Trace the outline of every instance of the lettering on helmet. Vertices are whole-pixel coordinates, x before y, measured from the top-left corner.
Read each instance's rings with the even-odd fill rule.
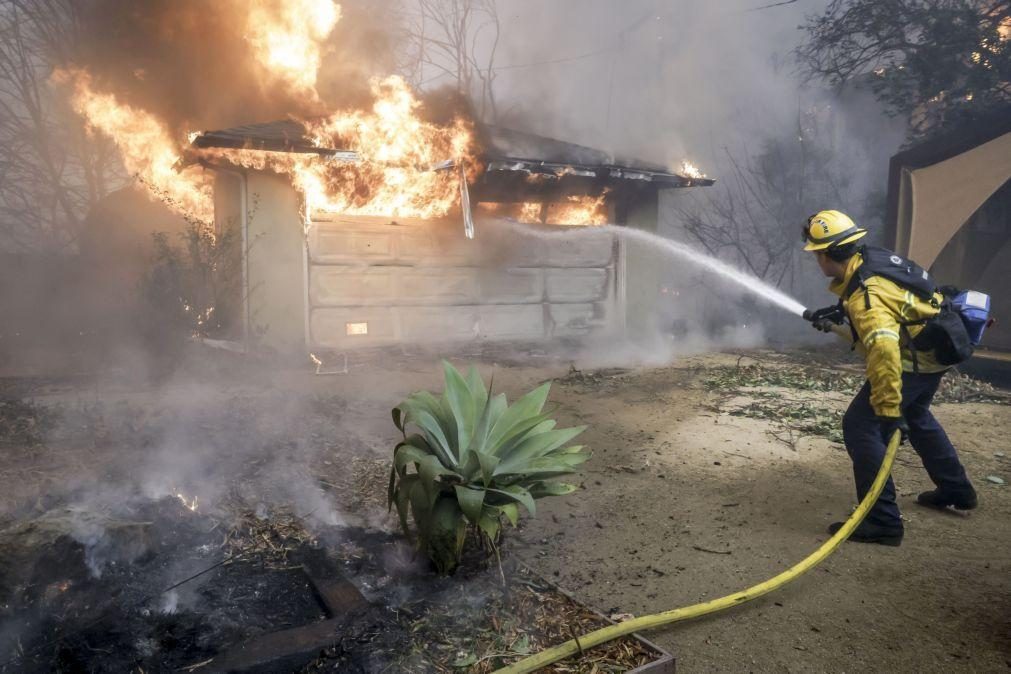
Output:
[[[824,219],[820,218],[814,221],[814,225],[821,225],[824,234],[829,234],[829,227],[827,223]]]

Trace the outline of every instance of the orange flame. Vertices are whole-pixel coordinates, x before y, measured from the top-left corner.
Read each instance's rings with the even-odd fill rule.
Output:
[[[201,151],[202,156],[221,159],[246,168],[272,171],[288,175],[305,200],[307,216],[323,213],[431,218],[445,216],[458,204],[459,188],[455,171],[432,171],[434,166],[447,160],[463,160],[469,174],[476,170],[473,126],[460,118],[446,128],[422,121],[418,115],[419,102],[403,79],[393,76],[373,82],[374,105],[371,111],[338,112],[324,119],[302,122],[318,147],[355,151],[361,160],[357,162],[330,161],[311,155],[245,150],[214,149]]]
[[[581,226],[600,226],[608,223],[608,212],[605,193],[596,197],[588,196],[567,196],[565,201],[548,203],[545,215],[545,224]],[[535,224],[541,223],[542,204],[538,202],[510,203],[479,203],[479,211],[500,217],[507,217],[522,223]]]
[[[53,76],[54,82],[72,86],[71,101],[72,108],[85,119],[89,132],[101,132],[111,137],[119,150],[125,167],[129,173],[140,180],[173,210],[185,216],[209,222],[213,219],[213,206],[210,180],[198,167],[188,167],[177,171],[177,163],[180,159],[179,144],[172,137],[165,125],[150,113],[119,102],[113,95],[95,91],[89,73],[79,70],[56,70]]]
[[[547,224],[570,225],[586,225],[597,226],[607,224],[608,220],[608,212],[606,206],[606,192],[596,197],[586,196],[582,197],[576,196],[568,196],[564,202],[549,204],[546,218]]]
[[[430,218],[446,216],[460,202],[457,171],[432,169],[447,160],[462,162],[467,175],[473,177],[478,170],[473,125],[460,118],[445,128],[425,121],[419,115],[421,105],[404,80],[394,76],[372,82],[374,104],[371,110],[345,111],[303,123],[317,147],[354,151],[360,160],[353,162],[329,160],[314,154],[225,149],[207,149],[191,152],[193,158],[223,161],[242,167],[285,174],[304,198],[306,220],[319,213]],[[196,166],[179,169],[181,139],[174,139],[155,116],[120,102],[110,94],[95,91],[89,74],[81,69],[59,73],[57,79],[73,85],[72,105],[92,129],[111,135],[128,170],[140,178],[150,190],[177,211],[209,222],[213,217],[211,180]],[[237,6],[244,8],[247,37],[259,64],[273,80],[282,82],[291,92],[321,104],[316,87],[324,43],[340,19],[340,6],[331,0],[241,0]]]
[[[341,14],[341,7],[331,0],[250,0],[246,22],[247,38],[260,64],[278,81],[288,88],[292,94],[309,97],[315,102],[319,101],[316,85],[318,72],[322,62],[321,43],[328,38],[339,21]]]

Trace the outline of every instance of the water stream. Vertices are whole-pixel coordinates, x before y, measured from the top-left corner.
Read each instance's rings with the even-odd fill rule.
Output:
[[[805,306],[779,289],[772,286],[753,275],[736,268],[689,245],[648,232],[627,227],[610,225],[588,228],[559,228],[553,231],[549,231],[511,222],[509,223],[527,235],[543,239],[574,238],[582,233],[607,232],[623,239],[635,241],[651,247],[669,257],[685,261],[714,273],[721,277],[799,317],[803,315]]]

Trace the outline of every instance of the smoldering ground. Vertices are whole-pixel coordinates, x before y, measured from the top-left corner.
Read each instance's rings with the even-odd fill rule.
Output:
[[[308,373],[265,368],[256,374],[246,363],[222,369],[220,354],[199,353],[193,367],[154,388],[133,379],[93,380],[90,386],[35,388],[28,404],[0,403],[3,422],[23,429],[18,438],[4,432],[4,492],[0,522],[3,659],[66,631],[47,619],[54,609],[67,613],[68,624],[89,628],[90,620],[76,615],[92,592],[114,593],[91,601],[100,619],[115,624],[143,626],[129,616],[135,611],[156,621],[180,610],[180,621],[204,620],[231,605],[224,593],[285,592],[252,550],[276,559],[322,535],[331,547],[340,543],[344,526],[390,529],[385,503],[386,457],[397,435],[388,420],[390,388],[380,403],[370,395],[358,398],[304,385]],[[208,648],[215,650],[249,627],[224,616],[235,630],[225,635],[207,622],[205,637],[219,642],[189,649],[188,659]],[[199,577],[168,593],[162,590],[231,558],[240,567]],[[271,593],[263,607],[242,609],[258,621],[288,602]],[[293,624],[318,619],[316,612],[292,594]],[[60,648],[74,650],[75,634],[70,634]],[[404,560],[389,562],[403,569]]]

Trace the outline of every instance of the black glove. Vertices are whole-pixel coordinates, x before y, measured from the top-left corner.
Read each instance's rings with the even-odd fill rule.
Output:
[[[814,320],[812,322],[813,327],[818,330],[827,333],[832,332],[833,327],[837,324],[833,321],[826,318]]]
[[[909,429],[904,417],[877,417],[880,427],[882,438],[886,445],[890,442],[895,431],[899,430],[901,434],[900,440],[900,444],[904,443],[908,437]]]
[[[838,304],[828,306],[809,313],[809,318],[812,322],[826,319],[838,325],[842,324],[845,318],[845,310]]]
[[[827,333],[832,331],[833,325],[839,325],[843,324],[845,317],[845,310],[838,304],[816,310],[805,315],[816,329]]]

